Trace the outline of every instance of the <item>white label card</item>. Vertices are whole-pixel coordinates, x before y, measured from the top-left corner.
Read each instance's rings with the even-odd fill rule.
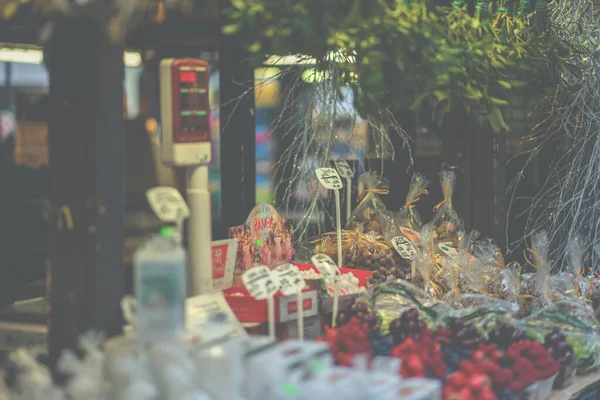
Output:
[[[279,280],[277,275],[271,272],[269,268],[263,265],[259,265],[249,269],[242,274],[242,282],[252,297],[258,300],[263,300],[274,295],[279,289]]]
[[[280,284],[280,289],[283,295],[286,296],[294,294],[301,290],[305,287],[305,282],[300,273],[297,267],[292,264],[284,264],[274,268],[273,273],[278,277]]]
[[[190,214],[190,211],[185,201],[180,193],[177,189],[170,187],[155,187],[150,189],[146,193],[147,199],[152,209],[159,219],[165,222],[175,222],[182,221],[188,218]]]
[[[321,184],[327,189],[334,190],[338,190],[344,187],[341,179],[337,171],[333,168],[320,168],[315,171],[318,179]]]
[[[189,338],[192,342],[197,342],[204,343],[225,337],[230,337],[247,336],[247,334],[242,326],[229,306],[222,292],[196,296],[186,299],[186,331]]]
[[[336,168],[339,174],[342,178],[351,178],[355,175],[353,171],[350,167],[347,161],[342,159],[338,159],[333,161]]]
[[[312,262],[316,267],[324,278],[330,278],[336,276],[340,274],[338,267],[332,259],[328,256],[324,254],[317,254],[311,257]]]
[[[456,243],[452,242],[442,242],[437,245],[442,252],[451,257],[456,257],[458,254],[458,246]]]
[[[396,236],[391,241],[394,247],[401,257],[407,260],[415,261],[416,256],[416,251],[414,246],[411,241],[407,238],[403,236]]]

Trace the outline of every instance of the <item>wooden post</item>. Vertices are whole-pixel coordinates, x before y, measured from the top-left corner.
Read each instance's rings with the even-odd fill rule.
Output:
[[[52,39],[46,48],[46,62],[50,76],[49,155],[50,196],[50,241],[49,260],[51,275],[49,347],[51,358],[55,361],[63,349],[74,346],[78,335],[90,329],[97,329],[112,335],[119,333],[121,328],[120,302],[124,292],[123,247],[124,185],[124,161],[123,82],[124,76],[123,45],[112,43],[107,37],[104,25],[91,22],[65,20],[56,23]]]
[[[222,235],[226,237],[229,228],[243,223],[256,202],[256,149],[254,104],[255,100],[254,83],[254,68],[246,51],[242,48],[240,39],[234,36],[222,35],[220,41],[219,64],[220,93],[221,161],[221,219]],[[230,6],[230,1],[221,0],[221,11]]]

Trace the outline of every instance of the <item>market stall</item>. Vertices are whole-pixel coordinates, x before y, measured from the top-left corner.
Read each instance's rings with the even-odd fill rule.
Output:
[[[341,4],[237,1],[227,5],[219,58],[223,65],[221,104],[223,181],[223,230],[230,239],[212,241],[206,165],[211,156],[208,124],[207,63],[198,59],[171,57],[160,61],[162,162],[188,171],[186,194],[167,186],[147,191],[148,202],[163,228],[133,250],[134,296],[124,296],[122,158],[122,59],[129,17],[150,12],[156,23],[131,33],[132,40],[168,39],[163,2],[130,13],[94,3],[73,6],[71,18],[59,17],[46,46],[54,108],[50,126],[51,205],[49,212],[52,236],[50,349],[52,373],[30,348],[13,353],[0,394],[23,399],[306,399],[338,397],[350,399],[525,399],[592,398],[600,381],[600,336],[595,237],[588,224],[576,224],[582,213],[593,219],[596,213],[583,195],[563,191],[550,220],[561,214],[570,227],[567,234],[542,229],[554,223],[532,217],[523,232],[525,251],[508,253],[504,139],[508,129],[503,108],[525,93],[546,107],[541,125],[554,135],[568,127],[573,141],[581,125],[587,139],[597,122],[580,108],[589,104],[596,66],[589,58],[597,44],[585,1],[570,8],[541,1],[454,3],[448,8],[425,2],[379,2],[368,10],[362,1],[341,2],[346,14],[342,20],[329,13]],[[322,86],[301,100],[318,107],[298,108],[294,98],[283,96],[284,131],[278,143],[282,174],[277,207],[254,203],[255,165],[252,104],[239,82],[252,76],[249,60],[236,53],[241,50],[252,52],[263,63],[272,54],[298,54],[291,67],[311,63],[309,74],[325,74]],[[332,145],[341,136],[334,123],[342,86],[352,88],[355,118],[361,118],[367,127],[374,161],[395,157],[391,178],[362,160],[349,164]],[[401,148],[413,138],[424,108],[444,135],[444,162],[435,174],[414,173],[398,180]],[[426,195],[435,198],[430,217],[422,218],[418,210]],[[407,193],[398,207],[390,206],[390,196]],[[307,229],[318,213],[326,223]],[[578,210],[564,218],[565,204]],[[471,128],[478,136],[453,132]],[[582,35],[565,34],[576,25]],[[76,60],[70,56],[72,48],[81,49]],[[559,188],[569,178],[558,174]],[[534,216],[544,204],[534,202]],[[82,43],[98,45],[83,51]],[[294,214],[288,208],[295,195]],[[204,26],[215,24],[214,14]],[[200,40],[192,46],[209,46]]]

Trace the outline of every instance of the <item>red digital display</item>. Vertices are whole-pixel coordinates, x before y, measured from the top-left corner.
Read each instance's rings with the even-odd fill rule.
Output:
[[[183,71],[179,72],[179,79],[181,83],[190,83],[195,84],[197,81],[197,77],[195,72],[193,71]]]

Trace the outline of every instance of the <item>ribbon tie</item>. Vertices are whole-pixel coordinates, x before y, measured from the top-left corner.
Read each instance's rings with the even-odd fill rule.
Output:
[[[437,212],[440,208],[446,203],[451,202],[451,198],[452,194],[451,186],[449,182],[444,182],[442,185],[443,194],[444,196],[443,200],[436,204],[432,211]]]
[[[427,189],[423,188],[424,189],[421,189],[413,199],[409,201],[407,201],[403,208],[406,209],[411,209],[415,207],[415,203],[419,201],[421,196],[424,195],[428,195],[429,193]]]
[[[366,189],[359,195],[357,208],[361,208],[359,207],[369,198],[371,194],[376,194],[385,195],[389,193],[389,189],[372,188],[368,188],[370,189]]]

